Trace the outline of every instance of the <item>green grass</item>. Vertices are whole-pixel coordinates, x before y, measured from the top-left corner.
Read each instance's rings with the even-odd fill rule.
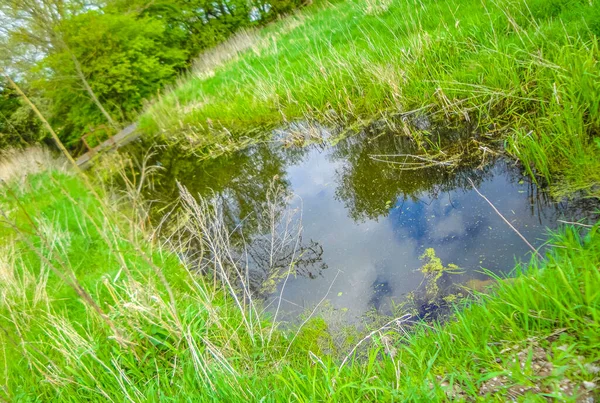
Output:
[[[348,337],[347,343],[332,343],[339,333],[317,316],[300,329],[283,330],[266,317],[256,315],[252,305],[239,306],[229,289],[186,269],[168,248],[140,229],[145,218],[135,212],[130,198],[121,200],[87,184],[79,178],[56,170],[29,176],[28,180],[0,188],[0,208],[3,214],[0,231],[0,396],[8,402],[151,401],[249,401],[254,402],[313,401],[395,401],[492,400],[546,401],[540,392],[566,402],[594,392],[600,365],[600,228],[566,227],[549,239],[555,246],[544,261],[516,267],[514,280],[500,281],[492,294],[478,296],[469,306],[459,307],[453,319],[445,324],[416,324],[406,334],[394,326],[376,333],[356,350],[354,358],[340,365],[360,337]],[[493,392],[488,396],[480,396],[483,387]],[[501,381],[498,388],[488,383],[495,378]],[[538,367],[551,368],[542,373]]]
[[[316,120],[332,125],[361,126],[377,120],[397,126],[399,115],[418,109],[445,119],[476,121],[485,130],[505,142],[507,151],[522,161],[526,169],[552,184],[555,194],[564,195],[582,191],[588,195],[599,196],[600,170],[600,73],[598,64],[600,24],[600,2],[593,0],[349,0],[330,4],[314,6],[253,34],[216,49],[199,60],[205,60],[203,67],[182,78],[181,83],[152,104],[141,118],[141,126],[146,133],[184,144],[197,152],[221,150],[248,138],[260,138],[260,130],[302,119]]]

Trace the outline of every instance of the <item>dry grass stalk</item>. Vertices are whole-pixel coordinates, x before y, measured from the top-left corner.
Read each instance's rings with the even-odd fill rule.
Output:
[[[183,187],[179,185],[183,206],[187,216],[182,229],[188,233],[188,239],[182,246],[180,253],[184,255],[188,252],[186,247],[193,243],[199,244],[201,253],[207,256],[199,256],[200,269],[203,269],[202,265],[211,265],[210,270],[226,287],[243,315],[244,324],[252,338],[258,332],[262,339],[260,320],[248,284],[248,278],[238,260],[232,253],[233,249],[231,243],[230,234],[225,224],[221,210],[216,200],[209,201],[201,198],[197,201],[192,194]],[[238,297],[240,287],[242,292],[243,298]],[[248,301],[250,309],[245,308]]]
[[[34,146],[24,150],[12,149],[6,150],[0,153],[0,182],[10,182],[14,180],[23,181],[28,175],[53,170],[66,172],[66,164],[64,160],[59,158],[55,158],[48,149],[38,146]]]
[[[388,10],[392,3],[392,0],[366,0],[363,8],[363,12],[367,15],[379,15],[384,13]]]
[[[226,63],[238,57],[240,53],[252,48],[259,42],[260,38],[256,31],[250,30],[241,30],[226,41],[202,53],[194,63],[192,69],[193,73],[196,77],[205,78],[211,77],[216,69],[220,68]]]
[[[401,330],[405,333],[407,332],[402,329],[402,325],[411,319],[412,315],[410,314],[406,314],[401,317],[396,318],[388,322],[381,327],[371,332],[359,341],[351,350],[346,356],[340,365],[339,370],[341,370],[344,366],[348,360],[360,346],[364,342],[372,338],[376,334],[380,333],[391,328],[394,324]]]

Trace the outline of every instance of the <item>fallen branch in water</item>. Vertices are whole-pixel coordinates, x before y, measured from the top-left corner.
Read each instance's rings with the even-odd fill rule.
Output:
[[[482,197],[494,210],[509,226],[530,248],[541,260],[543,258],[536,248],[535,249],[524,236],[507,220],[493,204],[491,201],[478,190],[472,180],[469,177],[468,179],[471,185],[478,195]]]
[[[406,154],[371,154],[369,156],[372,160],[399,165],[401,165],[403,170],[413,170],[427,168],[434,166],[441,166],[448,167],[455,166],[460,158],[459,156],[445,157],[445,160],[436,160],[435,156],[430,158],[418,155]],[[394,157],[404,157],[404,162],[390,160],[384,158],[391,158]],[[406,162],[410,158],[420,161],[418,162]]]
[[[583,227],[588,228],[593,228],[593,225],[590,225],[577,222],[574,222],[562,220],[559,219],[558,222],[566,224],[574,225]]]

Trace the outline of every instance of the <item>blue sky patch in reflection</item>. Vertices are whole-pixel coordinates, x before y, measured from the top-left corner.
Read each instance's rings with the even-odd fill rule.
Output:
[[[432,247],[445,264],[453,263],[467,271],[463,278],[484,277],[480,272],[482,267],[497,272],[508,272],[513,268],[516,259],[529,259],[530,250],[490,207],[472,189],[458,188],[436,193],[424,192],[407,197],[400,195],[378,216],[371,219],[355,220],[351,218],[347,206],[336,195],[336,187],[340,186],[339,173],[346,161],[332,158],[327,151],[312,150],[300,164],[288,168],[288,177],[292,190],[302,199],[304,237],[318,242],[325,248],[323,257],[329,268],[322,276],[314,280],[298,278],[289,281],[284,292],[285,308],[296,313],[317,303],[326,293],[338,270],[339,275],[328,297],[334,307],[349,309],[354,316],[359,316],[372,307],[379,307],[384,299],[399,298],[417,287],[422,278],[418,270],[421,265],[419,257],[426,248]],[[529,185],[516,170],[500,160],[480,184],[480,189],[535,247],[541,246],[546,236],[546,227],[554,228],[561,211],[551,204],[543,202],[539,209],[533,209]]]

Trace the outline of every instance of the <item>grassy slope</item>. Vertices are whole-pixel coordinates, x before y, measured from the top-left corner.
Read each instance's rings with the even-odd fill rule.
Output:
[[[582,382],[597,382],[600,345],[600,234],[596,226],[582,238],[573,227],[551,239],[557,246],[544,263],[533,263],[512,282],[501,282],[494,294],[459,312],[453,321],[444,325],[418,325],[409,336],[394,329],[378,333],[359,350],[359,360],[338,368],[349,348],[332,351],[326,325],[320,319],[311,320],[292,343],[293,335],[272,328],[272,323],[240,310],[227,292],[186,271],[172,254],[146,241],[129,223],[132,216],[107,207],[78,178],[54,171],[31,176],[24,184],[0,189],[0,207],[20,229],[21,237],[3,221],[0,225],[0,396],[9,401],[212,401],[430,401],[468,397],[488,401],[492,398],[478,396],[482,387],[492,391],[494,399],[501,401],[517,396],[518,400],[544,401],[539,391],[569,401],[577,394],[588,393]],[[97,304],[103,316],[56,274],[71,274]],[[489,382],[494,378],[501,382],[497,388]]]
[[[442,115],[479,120],[482,125],[506,140],[507,149],[540,175],[555,184],[557,194],[583,190],[598,197],[600,178],[600,141],[598,137],[600,120],[600,73],[598,63],[598,35],[600,31],[600,2],[585,0],[350,0],[329,5],[310,8],[236,42],[236,46],[228,44],[199,59],[206,59],[203,68],[183,79],[181,84],[150,107],[140,120],[146,132],[185,142],[197,149],[216,143],[227,143],[250,130],[306,117],[334,123],[351,124],[389,118],[399,113],[425,107]],[[229,62],[222,62],[236,49],[248,49]],[[211,63],[220,53],[219,63]]]

